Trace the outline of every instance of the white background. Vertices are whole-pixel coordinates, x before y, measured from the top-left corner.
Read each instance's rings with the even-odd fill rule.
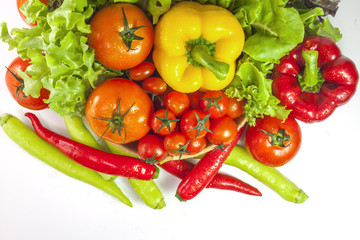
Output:
[[[124,179],[117,180],[122,189],[133,202],[134,207],[130,208],[94,187],[68,177],[30,156],[14,143],[0,129],[0,239],[4,240],[123,239],[214,239],[218,238],[235,239],[360,239],[359,226],[360,204],[359,177],[360,161],[359,153],[360,117],[360,93],[359,89],[349,103],[337,109],[333,115],[322,123],[302,124],[303,143],[299,153],[291,162],[278,169],[305,191],[310,197],[305,203],[299,205],[287,202],[275,193],[247,174],[229,166],[224,166],[222,171],[236,176],[256,187],[263,193],[263,197],[255,197],[233,192],[217,190],[205,190],[194,199],[185,203],[178,201],[174,196],[179,180],[162,171],[160,177],[156,181],[166,199],[167,206],[161,210],[154,210],[144,205]],[[360,68],[360,37],[359,16],[360,2],[355,0],[342,0],[337,16],[331,22],[342,30],[343,38],[339,43],[343,54],[354,60]],[[0,114],[7,112],[12,114],[29,124],[23,115],[27,110],[17,105],[8,92],[4,81],[5,68],[16,56],[15,52],[8,52],[6,44],[0,44]],[[17,12],[15,1],[2,1],[0,9],[0,21],[7,21],[10,29],[14,27],[25,27]],[[43,123],[54,131],[67,135],[62,119],[55,113],[46,110],[37,113]]]

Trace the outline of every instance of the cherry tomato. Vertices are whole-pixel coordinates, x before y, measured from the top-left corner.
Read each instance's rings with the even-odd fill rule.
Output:
[[[245,145],[247,149],[256,160],[266,165],[274,167],[282,166],[288,162],[295,156],[299,149],[301,144],[301,130],[296,120],[289,116],[285,121],[272,117],[266,116],[262,119],[258,119],[255,126],[249,127],[246,132],[245,139]]]
[[[145,61],[134,67],[129,70],[129,75],[132,80],[136,81],[140,81],[144,80],[148,78],[154,73],[155,69],[155,68],[154,64],[150,62]]]
[[[108,67],[115,69],[129,69],[138,65],[146,59],[152,49],[153,43],[153,27],[151,22],[145,13],[139,8],[132,4],[124,3],[119,3],[115,4],[112,4],[99,10],[93,17],[90,22],[91,32],[88,36],[88,45],[95,50],[95,56],[99,62]]]
[[[190,154],[186,152],[186,145],[188,141],[188,138],[182,133],[178,131],[175,131],[170,134],[171,135],[166,135],[164,138],[164,148],[167,152],[169,154],[177,156],[179,155],[186,154]]]
[[[229,107],[229,100],[227,96],[225,95],[223,91],[219,90],[217,91],[209,91],[205,92],[199,102],[200,108],[203,111],[207,114],[210,113],[210,118],[220,118],[226,115]]]
[[[145,79],[142,83],[142,85],[143,89],[151,93],[153,93],[159,95],[165,93],[165,92],[167,89],[167,85],[165,81],[161,78],[157,77],[152,77]]]
[[[190,140],[186,149],[190,152],[191,155],[194,155],[200,153],[205,148],[207,144],[206,137],[201,137],[203,138],[198,138],[190,139]]]
[[[188,93],[188,96],[190,100],[190,109],[199,109],[200,107],[200,98],[203,96],[204,92],[198,91],[192,93]]]
[[[238,101],[238,98],[234,97],[235,98],[229,98],[229,107],[228,109],[227,116],[231,118],[231,119],[235,119],[239,117],[243,114],[244,110],[243,108],[245,105],[245,100]]]
[[[176,116],[172,112],[167,109],[162,109],[155,111],[151,118],[151,127],[154,132],[161,135],[168,135],[175,130],[177,123],[178,119],[176,119]]]
[[[216,119],[211,119],[210,122],[210,128],[211,132],[206,135],[207,139],[212,143],[216,145],[223,144],[230,144],[236,135],[237,133],[237,124],[230,118],[226,116],[224,116],[224,117]]]
[[[17,74],[18,70],[23,71],[23,73],[30,64],[28,60],[23,61],[20,57],[16,57],[9,66],[7,71],[5,75],[5,81],[10,93],[17,103],[26,108],[34,110],[39,110],[47,108],[48,104],[44,102],[44,99],[48,99],[50,92],[46,89],[42,88],[40,91],[40,95],[38,98],[34,98],[31,96],[26,96],[23,92],[24,86],[24,82]]]
[[[20,9],[23,4],[29,0],[17,0],[17,8],[21,18],[22,18],[25,23],[26,23],[26,18],[23,13],[22,13]],[[47,5],[48,1],[49,0],[40,0],[40,2],[45,3],[43,4]],[[36,23],[30,23],[32,24],[27,24],[30,26],[36,26]]]
[[[154,164],[166,158],[167,154],[168,155],[164,148],[163,139],[158,135],[149,133],[138,141],[138,153],[141,159],[142,159],[151,164]]]
[[[146,135],[151,128],[150,125],[150,120],[153,110],[152,102],[148,94],[144,92],[140,86],[130,80],[121,78],[112,78],[103,82],[95,88],[89,96],[85,108],[85,115],[90,127],[97,136],[116,144],[121,144],[133,142],[140,139]]]
[[[202,111],[197,109],[193,109],[186,112],[182,117],[180,121],[180,129],[181,131],[186,137],[191,138],[203,137],[210,131],[209,126],[210,128],[210,124],[209,115],[207,115],[203,112]]]
[[[177,116],[180,116],[184,114],[190,107],[190,100],[187,94],[181,92],[175,91],[171,91],[173,92],[168,93],[165,98],[165,106]]]

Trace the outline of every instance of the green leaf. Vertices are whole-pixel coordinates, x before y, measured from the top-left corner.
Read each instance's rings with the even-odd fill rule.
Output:
[[[243,51],[257,61],[270,62],[275,62],[295,47],[298,43],[302,42],[304,34],[304,27],[298,12],[293,8],[285,8],[281,6],[283,2],[276,0],[264,0],[260,2],[260,6],[255,20],[251,25],[253,34],[246,39]]]
[[[226,88],[225,93],[230,97],[236,97],[240,100],[245,99],[246,103],[244,107],[244,113],[248,124],[252,126],[255,125],[256,118],[260,118],[266,115],[272,116],[281,119],[286,119],[290,111],[285,109],[285,107],[281,106],[279,101],[276,97],[272,95],[272,80],[265,77],[265,74],[260,71],[247,57],[248,61],[243,62],[239,62],[238,70],[234,79],[230,85]]]

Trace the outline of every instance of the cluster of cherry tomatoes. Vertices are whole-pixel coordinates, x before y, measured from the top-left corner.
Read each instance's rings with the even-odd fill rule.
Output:
[[[187,94],[173,90],[160,77],[156,76],[154,65],[150,62],[145,61],[135,67],[128,70],[128,79],[111,79],[100,84],[89,96],[85,112],[90,126],[96,134],[113,143],[118,144],[137,142],[138,154],[142,159],[155,162],[166,158],[169,154],[173,156],[194,155],[198,154],[209,144],[217,145],[231,143],[237,132],[237,124],[234,119],[239,118],[243,112],[243,102],[227,97],[223,91],[211,91],[203,92],[199,91]],[[110,131],[109,124],[120,116],[124,117],[118,128],[112,127],[117,131]],[[120,113],[117,117],[113,112],[117,107]],[[104,110],[104,106],[111,106],[112,110]],[[145,98],[141,92],[146,93],[149,99]],[[143,124],[144,119],[148,120],[148,124]]]

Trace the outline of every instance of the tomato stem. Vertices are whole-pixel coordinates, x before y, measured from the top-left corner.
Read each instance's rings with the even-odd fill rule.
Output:
[[[218,102],[224,95],[219,96],[221,97],[215,98],[214,97],[208,98],[200,98],[206,101],[208,101],[208,103],[205,109],[203,110],[205,111],[209,109],[213,106],[215,106],[222,114],[222,110],[218,103]]]
[[[20,98],[20,94],[22,91],[22,97],[25,98],[27,97],[25,93],[23,91],[25,86],[24,81],[24,80],[19,77],[14,73],[7,67],[6,66],[7,71],[9,71],[12,76],[21,84],[17,86],[18,85],[14,85],[12,86],[16,87],[16,91],[15,92],[18,99],[22,100],[24,100]]]
[[[94,119],[106,121],[110,122],[108,126],[103,133],[100,138],[101,139],[110,128],[113,134],[114,134],[117,130],[120,137],[121,135],[121,130],[124,129],[125,138],[124,136],[124,143],[126,140],[126,130],[124,122],[124,119],[134,105],[136,103],[134,102],[124,114],[121,114],[120,109],[120,105],[121,99],[119,98],[117,106],[115,111],[112,117],[110,118],[92,118]]]
[[[143,40],[144,38],[137,35],[135,33],[138,29],[146,27],[147,26],[139,26],[131,28],[130,29],[129,24],[123,7],[122,9],[124,21],[124,30],[121,31],[120,34],[127,48],[127,51],[134,50],[136,50],[131,48],[132,42],[135,40]]]
[[[166,108],[166,110],[164,118],[158,117],[160,116],[155,116],[155,115],[153,116],[162,122],[161,126],[155,131],[155,133],[159,132],[163,127],[167,127],[170,135],[171,131],[171,129],[170,125],[172,122],[176,122],[181,120],[179,119],[170,119],[168,116],[168,108]]]
[[[274,146],[278,146],[284,148],[290,146],[293,140],[292,138],[292,140],[289,144],[285,145],[286,142],[290,140],[291,136],[287,134],[286,135],[285,129],[281,129],[276,133],[268,132],[262,129],[258,129],[263,132],[270,137],[271,137],[271,145]]]
[[[207,115],[202,119],[200,119],[198,115],[195,112],[195,116],[197,120],[197,125],[191,129],[190,129],[187,131],[197,130],[197,134],[196,134],[195,138],[198,137],[202,129],[203,130],[204,130],[208,132],[212,133],[212,131],[206,127],[205,123],[207,122],[210,117],[211,114],[210,113]]]

